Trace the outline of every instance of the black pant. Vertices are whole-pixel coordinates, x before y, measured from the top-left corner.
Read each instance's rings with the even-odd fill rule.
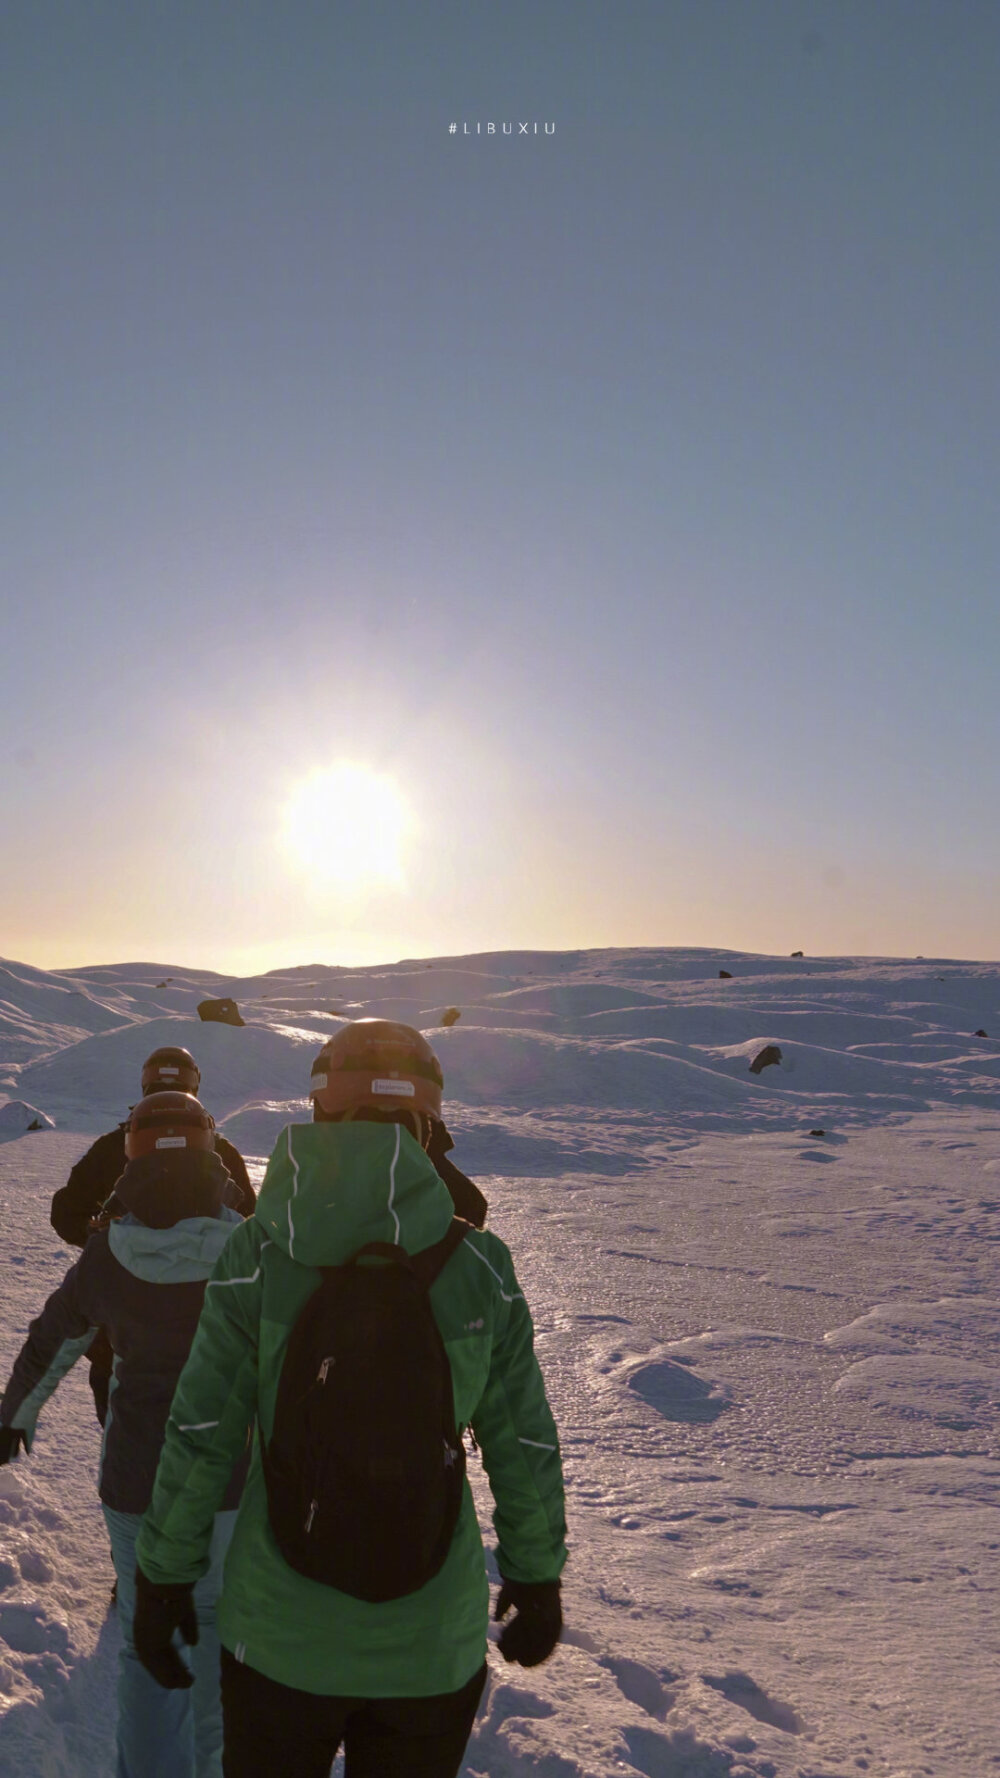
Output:
[[[459,1691],[422,1698],[370,1699],[317,1695],[279,1684],[240,1662],[224,1647],[221,1654],[221,1681],[224,1727],[223,1778],[326,1778],[342,1742],[345,1750],[345,1778],[457,1778],[486,1679],[486,1663]]]

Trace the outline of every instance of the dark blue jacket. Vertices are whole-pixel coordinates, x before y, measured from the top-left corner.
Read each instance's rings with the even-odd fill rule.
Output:
[[[182,1151],[146,1156],[127,1165],[116,1192],[127,1214],[90,1237],[81,1255],[30,1327],[0,1405],[0,1424],[23,1428],[29,1448],[41,1407],[102,1326],[115,1353],[108,1418],[102,1448],[99,1484],[101,1501],[117,1511],[142,1514],[149,1502],[167,1418],[178,1377],[187,1359],[201,1311],[206,1283],[234,1227],[244,1220],[225,1203],[230,1176],[217,1155]],[[238,1489],[224,1504],[235,1505]]]

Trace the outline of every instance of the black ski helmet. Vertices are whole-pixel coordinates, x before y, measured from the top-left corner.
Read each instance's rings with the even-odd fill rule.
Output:
[[[367,1017],[347,1024],[326,1042],[312,1065],[310,1096],[326,1117],[339,1117],[365,1108],[393,1112],[405,1111],[440,1119],[443,1079],[440,1063],[426,1038],[416,1029],[395,1021]]]
[[[191,1053],[186,1048],[165,1046],[156,1049],[148,1056],[143,1064],[141,1078],[141,1090],[143,1097],[162,1091],[181,1092],[197,1096],[200,1085],[200,1071]]]
[[[128,1162],[158,1151],[186,1149],[209,1151],[214,1150],[215,1134],[214,1120],[194,1096],[184,1092],[161,1091],[142,1099],[131,1111],[125,1130],[125,1151]]]

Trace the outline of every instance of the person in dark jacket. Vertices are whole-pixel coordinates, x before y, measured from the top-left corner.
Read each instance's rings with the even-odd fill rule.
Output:
[[[191,1095],[176,1093],[151,1096],[135,1107],[126,1130],[126,1165],[115,1186],[118,1217],[93,1235],[29,1329],[0,1404],[0,1466],[32,1447],[39,1410],[100,1327],[106,1330],[115,1360],[99,1472],[99,1492],[112,1545],[122,1643],[118,1683],[117,1778],[221,1778],[222,1733],[215,1612],[224,1555],[233,1527],[241,1479],[238,1467],[221,1493],[218,1512],[208,1526],[205,1572],[194,1590],[187,1635],[197,1645],[179,1689],[165,1692],[137,1660],[132,1632],[135,1603],[135,1542],[152,1489],[174,1390],[198,1325],[207,1279],[241,1216],[228,1202],[232,1181],[213,1145],[213,1121]]]
[[[126,1165],[125,1143],[128,1119],[97,1139],[72,1169],[67,1184],[53,1196],[50,1220],[58,1235],[71,1246],[83,1247]],[[183,1048],[166,1046],[157,1049],[144,1061],[141,1078],[141,1098],[163,1091],[183,1091],[198,1097],[201,1073],[191,1053]],[[216,1131],[213,1144],[232,1181],[228,1202],[244,1217],[254,1214],[255,1196],[242,1155]],[[105,1423],[113,1353],[104,1330],[98,1328],[88,1354],[89,1378],[99,1424]]]

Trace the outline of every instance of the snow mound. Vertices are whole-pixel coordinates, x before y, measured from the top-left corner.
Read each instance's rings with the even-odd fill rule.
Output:
[[[767,1067],[763,1075],[757,1077],[770,1091],[791,1089],[797,1094],[828,1095],[843,1099],[876,1098],[883,1109],[927,1109],[933,1096],[945,1094],[944,1083],[936,1080],[927,1066],[905,1065],[875,1057],[762,1035],[747,1042],[706,1050],[705,1059],[742,1071],[763,1047],[774,1044],[781,1049],[781,1061]]]
[[[690,1355],[691,1363],[702,1353],[712,1351],[740,1350],[749,1347],[778,1344],[795,1345],[809,1344],[785,1333],[734,1324],[724,1324],[717,1327],[667,1343],[665,1350],[669,1353]]]
[[[17,1014],[37,1021],[95,1032],[108,1029],[136,1015],[125,998],[113,990],[99,995],[90,985],[23,965],[0,962],[0,1011]]]
[[[221,1121],[219,1127],[224,1135],[244,1156],[268,1158],[272,1152],[281,1130],[290,1123],[311,1121],[311,1106],[307,1097],[283,1100],[259,1100],[247,1104]]]
[[[945,1428],[962,1431],[979,1427],[995,1429],[1000,1421],[1000,1373],[997,1368],[965,1359],[929,1354],[903,1356],[879,1355],[856,1362],[833,1386],[835,1393],[855,1399],[882,1414],[890,1414],[905,1420],[925,1420]]]
[[[154,1048],[169,1045],[189,1048],[202,1070],[202,1099],[218,1121],[248,1102],[258,1102],[263,1091],[286,1100],[308,1091],[311,1058],[319,1046],[315,1032],[289,1026],[249,1025],[242,1028],[205,1023],[195,1018],[160,1018],[129,1025],[79,1042],[24,1069],[18,1083],[71,1127],[87,1130],[102,1128],[123,1115],[127,1106],[138,1098],[142,1063]]]
[[[601,982],[569,982],[556,984],[540,984],[510,989],[496,998],[502,1005],[519,1019],[524,1012],[541,1012],[572,1021],[617,1010],[622,1011],[655,1007],[660,1004],[658,997],[648,991]]]
[[[635,1042],[598,1044],[542,1032],[503,1031],[458,1025],[435,1035],[435,1044],[444,1070],[447,1097],[462,1104],[531,1106],[543,1098],[561,1105],[610,1107],[663,1112],[683,1105],[730,1104],[755,1090],[754,1083],[734,1080],[701,1064]]]
[[[1000,1321],[1000,1301],[995,1297],[942,1298],[934,1302],[905,1301],[891,1304],[879,1304],[850,1323],[826,1332],[823,1343],[836,1351],[863,1351],[871,1355],[905,1355],[929,1346],[941,1349],[963,1329],[975,1327],[985,1345],[994,1337]]]
[[[415,1002],[432,997],[461,997],[509,987],[513,964],[509,968],[505,957],[503,970],[492,972],[454,966],[443,962],[404,963],[389,969],[378,965],[364,971],[318,965],[254,977],[230,978],[225,983],[225,993],[247,1001],[258,1000],[283,1006],[309,1003],[316,995],[338,1003],[357,996],[377,999],[391,992]]]
[[[0,1107],[0,1138],[7,1138],[42,1129],[55,1129],[54,1121],[36,1107],[21,1100],[11,1100]]]

